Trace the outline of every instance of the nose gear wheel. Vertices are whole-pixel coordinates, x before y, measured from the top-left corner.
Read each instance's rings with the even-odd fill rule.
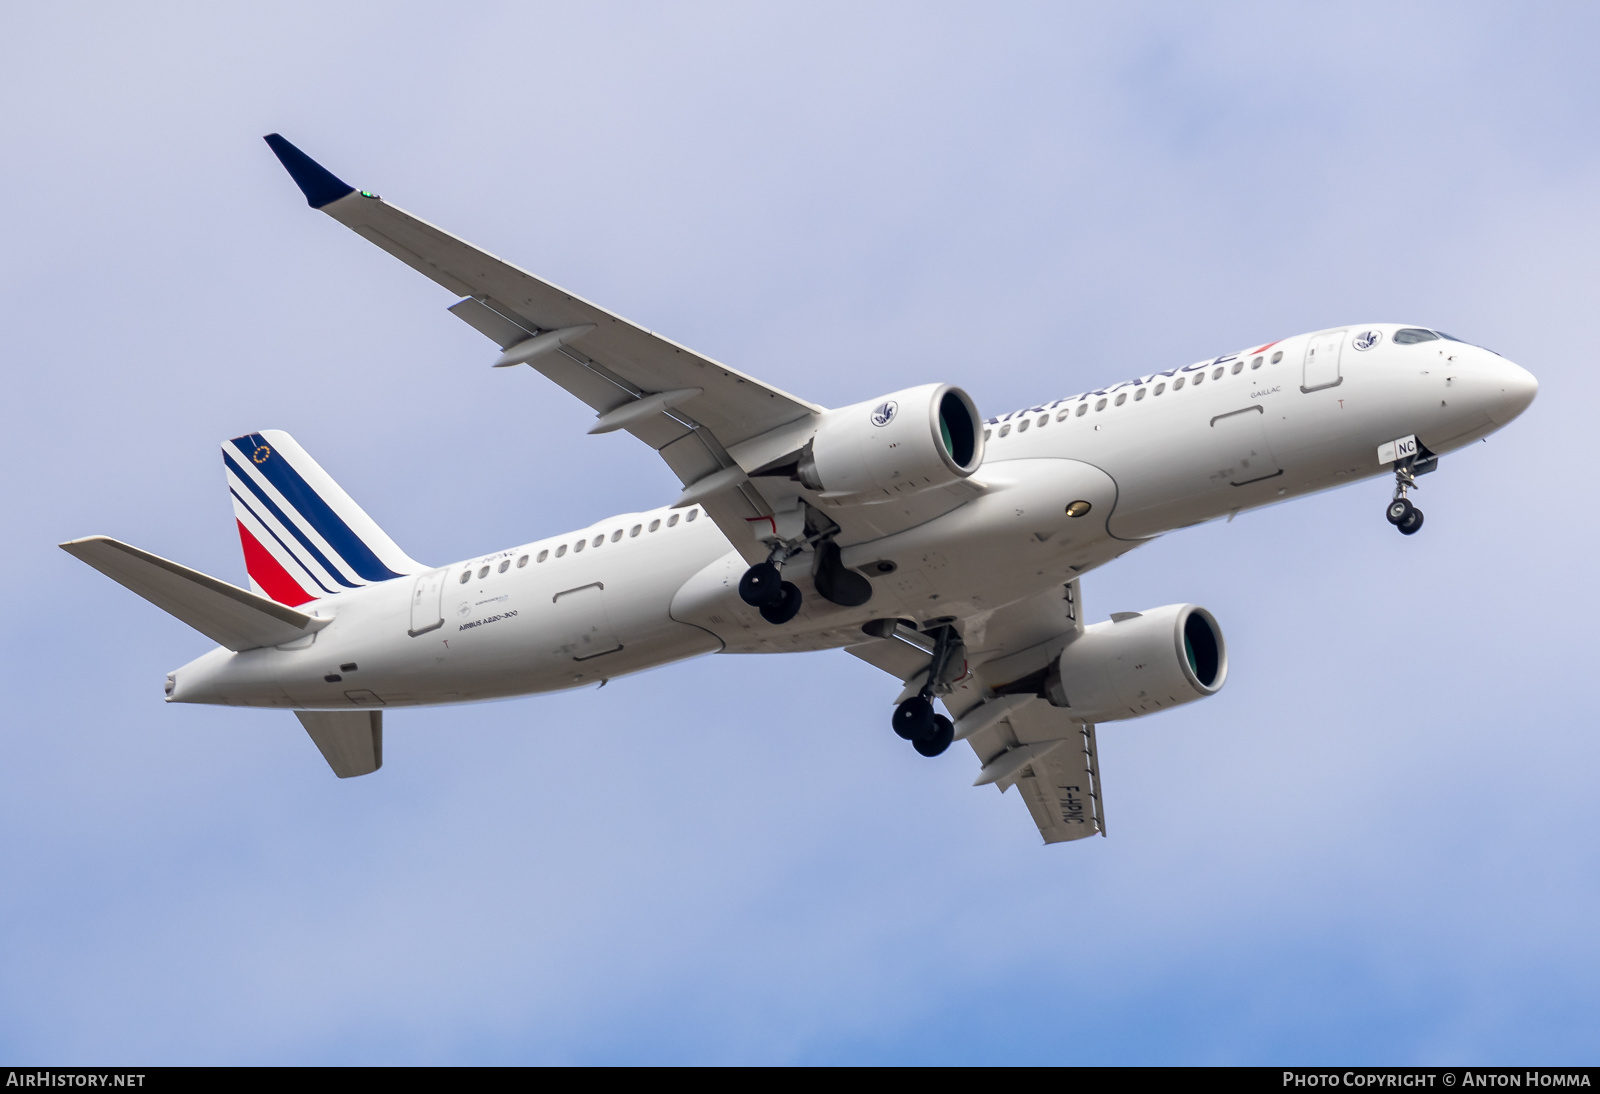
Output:
[[[1396,462],[1394,469],[1396,484],[1395,492],[1385,511],[1385,518],[1404,535],[1413,535],[1423,526],[1423,512],[1408,499],[1408,492],[1416,487],[1416,457]],[[1433,470],[1437,463],[1437,457],[1431,457],[1425,465],[1419,465],[1422,473]]]

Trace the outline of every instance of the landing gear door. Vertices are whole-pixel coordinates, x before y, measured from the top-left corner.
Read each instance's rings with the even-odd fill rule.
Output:
[[[1341,383],[1340,358],[1347,330],[1336,330],[1313,335],[1309,340],[1304,361],[1301,391],[1306,393],[1336,386]]]
[[[442,625],[443,619],[441,602],[446,570],[438,569],[418,576],[415,581],[411,598],[409,635],[414,637],[438,628]]]

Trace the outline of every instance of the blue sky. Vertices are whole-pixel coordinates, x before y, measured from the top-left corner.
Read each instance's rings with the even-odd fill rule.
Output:
[[[1594,1063],[1600,1054],[1600,749],[1594,718],[1594,340],[1600,252],[1597,12],[1587,5],[482,5],[382,6],[38,5],[10,10],[0,48],[3,228],[0,549],[19,608],[0,636],[8,709],[0,731],[0,1058],[32,1062],[719,1062]],[[649,327],[815,401],[836,406],[932,379],[965,385],[987,415],[1321,326],[1386,319],[1441,327],[1530,367],[1543,386],[1526,416],[1423,481],[1424,533],[1406,540],[1380,519],[1388,488],[1378,480],[1156,541],[1084,581],[1089,617],[1189,600],[1215,611],[1230,639],[1231,680],[1216,699],[1100,733],[1110,838],[1043,849],[1020,801],[976,788],[970,752],[923,761],[887,729],[895,682],[843,654],[697,660],[573,694],[390,715],[379,776],[336,781],[289,715],[163,706],[160,681],[207,642],[54,548],[60,539],[105,532],[234,581],[245,580],[215,445],[248,429],[289,429],[415,558],[440,563],[663,502],[676,488],[667,470],[625,434],[585,437],[590,412],[527,370],[491,370],[492,346],[445,312],[450,296],[306,206],[259,137],[279,130],[342,176]]]

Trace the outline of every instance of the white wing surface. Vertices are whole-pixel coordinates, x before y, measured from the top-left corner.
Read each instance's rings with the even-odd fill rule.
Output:
[[[802,445],[820,408],[685,348],[500,259],[372,195],[351,188],[275,134],[266,139],[314,206],[461,298],[450,310],[503,348],[498,365],[528,364],[590,406],[601,416],[595,431],[624,429],[657,450],[685,486],[684,504],[700,502],[734,543],[754,561],[766,558],[746,522],[772,515],[772,508],[728,453],[730,448],[793,424]]]
[[[840,526],[835,537],[840,548],[903,530],[953,510],[981,493],[975,483],[963,481],[870,506],[840,506],[820,492],[805,490],[790,471],[826,410],[668,340],[498,258],[370,194],[350,187],[275,133],[265,138],[312,205],[458,296],[450,311],[502,347],[496,366],[528,364],[593,408],[600,417],[591,432],[627,431],[656,450],[685,486],[677,505],[701,504],[749,563],[767,559],[757,531],[778,510],[790,512],[802,496]]]

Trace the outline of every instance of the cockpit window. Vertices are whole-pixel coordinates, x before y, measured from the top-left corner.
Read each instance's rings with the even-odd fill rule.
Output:
[[[1440,336],[1429,330],[1417,328],[1406,328],[1394,332],[1393,341],[1398,344],[1407,345],[1420,343],[1437,339]]]

